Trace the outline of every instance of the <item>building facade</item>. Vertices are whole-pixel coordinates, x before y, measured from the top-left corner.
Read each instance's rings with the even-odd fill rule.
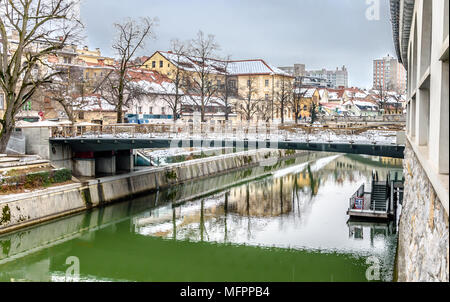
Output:
[[[279,69],[284,71],[289,74],[295,77],[302,77],[306,75],[306,68],[305,64],[295,64],[292,66],[282,67],[278,67]]]
[[[288,82],[293,85],[294,77],[278,68],[271,65],[261,59],[224,61],[208,59],[208,64],[210,64],[208,77],[212,85],[215,86],[216,92],[213,97],[218,97],[225,85],[228,85],[229,93],[229,101],[233,108],[239,108],[250,93],[252,102],[264,102],[272,104],[273,111],[271,116],[275,117],[275,105],[277,101],[277,97],[282,90],[286,88]],[[144,69],[155,71],[173,80],[178,68],[183,70],[183,74],[188,78],[196,75],[196,60],[187,56],[180,57],[176,54],[169,52],[157,51],[145,61],[143,65]],[[257,121],[259,116],[255,111],[252,120]],[[240,120],[245,118],[243,116],[239,116]]]
[[[328,87],[335,88],[343,87],[344,88],[348,87],[348,73],[347,69],[345,65],[340,68],[342,69],[336,68],[336,70],[325,70],[327,69],[315,70],[308,71],[307,70],[306,75],[310,77],[326,79],[328,86]]]
[[[391,16],[395,46],[399,60],[408,72],[407,103],[407,138],[404,163],[405,182],[404,187],[404,198],[399,228],[397,269],[399,281],[449,281],[449,244],[448,240],[449,208],[449,38],[449,0],[391,0]]]
[[[402,64],[400,64],[398,60],[388,54],[386,57],[379,59],[373,60],[373,89],[377,89],[388,90],[396,91],[402,94],[406,91],[406,71]]]

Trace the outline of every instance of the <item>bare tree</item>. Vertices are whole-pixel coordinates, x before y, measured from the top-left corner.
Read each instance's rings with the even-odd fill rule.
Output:
[[[273,114],[272,105],[271,101],[268,99],[264,99],[264,101],[260,101],[259,104],[258,106],[257,104],[257,112],[260,119],[267,123],[269,123],[272,118]]]
[[[6,97],[6,110],[0,120],[1,125],[0,138],[0,153],[5,152],[10,137],[14,129],[15,123],[15,117],[24,104],[30,100],[39,88],[48,83],[59,73],[48,66],[46,60],[49,54],[54,54],[59,50],[63,49],[65,45],[79,36],[81,26],[74,10],[77,1],[61,0],[49,0],[45,1],[33,0],[0,0],[0,38],[1,42],[0,55],[0,86]]]
[[[113,24],[117,31],[117,37],[112,46],[117,56],[117,63],[113,66],[114,70],[108,74],[97,89],[105,100],[116,107],[117,115],[117,123],[123,123],[123,107],[129,105],[130,101],[142,96],[143,89],[136,85],[129,73],[132,68],[138,67],[135,58],[137,52],[145,47],[146,43],[150,38],[154,38],[154,29],[156,25],[157,19],[145,18],[141,18],[139,23],[134,20],[129,19],[122,23]]]
[[[380,110],[386,111],[387,103],[389,99],[389,95],[388,93],[391,85],[389,84],[391,83],[387,83],[384,85],[380,85],[376,87],[376,93],[375,95],[377,99],[379,106]]]
[[[278,81],[279,89],[275,95],[275,103],[278,107],[280,110],[281,123],[283,124],[285,120],[285,109],[289,107],[292,95],[293,88],[293,84],[291,80],[289,80],[285,77],[280,77],[282,78]]]
[[[305,96],[308,90],[308,89],[303,87],[303,78],[302,78],[297,82],[295,84],[294,89],[292,89],[292,94],[289,100],[288,99],[289,106],[292,110],[294,117],[295,123],[298,124],[298,120],[300,119],[302,100]]]
[[[242,95],[240,95],[239,100],[235,105],[236,112],[240,114],[242,118],[249,122],[252,120],[255,115],[259,112],[260,108],[259,106],[263,101],[258,97],[257,92],[258,92],[256,78],[252,76],[248,76],[247,82],[246,82],[245,86],[240,88],[239,90],[242,91]]]
[[[70,66],[66,68],[60,68],[61,74],[54,79],[52,83],[44,86],[44,92],[47,97],[61,105],[70,121],[75,123],[74,111],[82,109],[87,104],[84,100],[84,96],[90,93],[92,86],[84,79],[83,72],[84,72],[81,66]]]
[[[291,105],[290,105],[293,111],[295,123],[298,124],[302,110],[302,101],[304,98],[308,89],[304,88],[302,89],[296,89],[294,90],[290,101]]]
[[[310,117],[310,123],[313,124],[317,120],[318,110],[318,106],[314,100],[312,98],[311,103],[311,105],[309,109]]]
[[[186,44],[176,39],[171,41],[171,51],[170,56],[173,63],[172,66],[174,70],[170,77],[171,83],[167,85],[162,84],[161,87],[163,92],[160,97],[168,106],[171,110],[173,115],[173,120],[176,121],[181,113],[183,96],[184,94],[182,89],[185,79],[187,75],[183,67],[185,62],[188,61],[186,54],[187,48]]]
[[[398,92],[396,92],[391,95],[390,94],[390,99],[392,99],[396,102],[391,105],[394,107],[396,112],[402,112],[402,105],[401,103],[402,99],[402,95]]]
[[[223,110],[225,114],[225,120],[229,120],[229,115],[232,111],[232,105],[230,101],[231,97],[236,95],[237,92],[235,87],[231,86],[231,79],[234,78],[228,71],[230,61],[231,57],[229,56],[223,61],[222,66],[224,71],[223,74],[223,79],[224,83],[222,84],[220,81],[220,86],[218,83],[217,92],[217,98],[221,100]]]
[[[131,68],[127,68],[127,72],[123,75],[115,70],[106,75],[106,77],[100,81],[94,92],[98,93],[101,99],[114,106],[117,113],[117,123],[123,123],[123,115],[124,111],[134,104],[137,104],[142,101],[145,97],[152,96],[152,91],[148,91],[145,86],[136,81],[132,74]]]
[[[208,35],[206,38],[202,31],[199,31],[196,38],[191,40],[188,55],[193,64],[189,71],[189,75],[184,84],[184,89],[186,94],[201,112],[201,121],[205,123],[205,110],[217,90],[217,85],[212,82],[214,75],[220,74],[224,74],[222,64],[218,61],[214,59],[219,48],[219,46],[215,40],[214,35]]]

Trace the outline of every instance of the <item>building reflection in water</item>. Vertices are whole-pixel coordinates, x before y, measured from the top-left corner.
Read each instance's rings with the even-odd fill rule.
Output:
[[[369,181],[374,169],[381,175],[386,174],[393,168],[401,169],[401,160],[389,159],[378,157],[368,157],[356,155],[337,155],[301,165],[299,170],[292,173],[277,173],[273,176],[237,186],[209,197],[175,206],[169,205],[161,207],[134,219],[135,231],[141,234],[180,240],[224,242],[247,242],[253,238],[255,234],[263,232],[268,224],[274,221],[278,222],[281,232],[285,223],[290,227],[307,223],[308,217],[324,183],[348,187],[358,186],[361,181]],[[352,226],[350,230],[352,239],[364,238],[365,234],[364,228]],[[346,215],[344,211],[334,214],[339,216]],[[379,231],[379,227],[373,227],[374,234]],[[325,196],[328,200],[334,196]]]
[[[117,242],[125,241],[123,249],[127,251],[127,244],[141,239],[138,235],[159,237],[169,240],[184,240],[297,248],[304,248],[348,252],[364,255],[377,255],[386,263],[395,258],[386,251],[395,251],[396,224],[363,223],[349,221],[346,212],[349,197],[362,181],[370,180],[372,171],[376,170],[380,176],[392,170],[401,171],[401,160],[353,155],[339,155],[316,159],[277,171],[271,176],[235,186],[213,195],[181,204],[168,202],[164,194],[158,193],[128,202],[115,204],[0,237],[0,280],[16,279],[51,281],[64,278],[65,261],[68,255],[76,255],[76,251],[90,255],[93,250],[103,254],[105,250],[116,252]]]
[[[362,240],[369,239],[372,247],[374,245],[374,241],[376,238],[381,236],[385,238],[390,237],[396,234],[396,225],[395,221],[380,222],[372,221],[357,221],[349,220],[347,223],[349,230],[349,238],[353,240]]]

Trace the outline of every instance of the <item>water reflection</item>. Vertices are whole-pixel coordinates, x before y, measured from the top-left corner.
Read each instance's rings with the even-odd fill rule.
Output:
[[[379,175],[384,175],[393,170],[401,170],[401,161],[387,163],[385,159],[370,157],[333,155],[313,161],[276,171],[272,177],[246,183],[207,197],[175,206],[169,205],[152,210],[140,217],[134,219],[135,231],[141,235],[162,237],[168,239],[240,244],[300,249],[316,249],[366,255],[373,253],[384,253],[391,243],[389,237],[395,237],[395,232],[386,235],[386,239],[375,247],[372,239],[365,239],[361,231],[352,224],[350,231],[354,236],[348,236],[350,225],[347,225],[346,209],[348,205],[348,199],[356,188],[363,182],[369,183],[373,169],[378,171]]]
[[[381,260],[383,280],[391,280],[396,243],[395,224],[349,221],[346,214],[348,199],[363,182],[369,182],[374,169],[382,176],[393,170],[401,172],[401,160],[355,155],[316,154],[281,162],[271,167],[258,167],[192,183],[137,199],[73,216],[0,237],[0,280],[26,280],[55,281],[64,279],[67,256],[78,256],[82,262],[82,280],[193,281],[349,281],[364,280],[366,266],[365,257],[374,255]],[[197,193],[224,187],[219,191],[201,198],[193,198]],[[292,271],[302,272],[295,275]],[[189,257],[187,264],[184,257]]]

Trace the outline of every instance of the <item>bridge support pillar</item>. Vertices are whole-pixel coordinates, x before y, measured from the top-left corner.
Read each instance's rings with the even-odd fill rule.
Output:
[[[113,151],[111,152],[107,152],[110,154],[102,154],[96,155],[95,160],[95,170],[96,174],[116,175],[116,157]]]
[[[91,158],[82,158],[78,159],[73,159],[73,176],[90,177],[95,177],[95,168],[96,164],[95,159]]]
[[[118,151],[116,155],[116,167],[118,171],[130,172],[134,170],[133,150],[124,150],[122,151]]]

